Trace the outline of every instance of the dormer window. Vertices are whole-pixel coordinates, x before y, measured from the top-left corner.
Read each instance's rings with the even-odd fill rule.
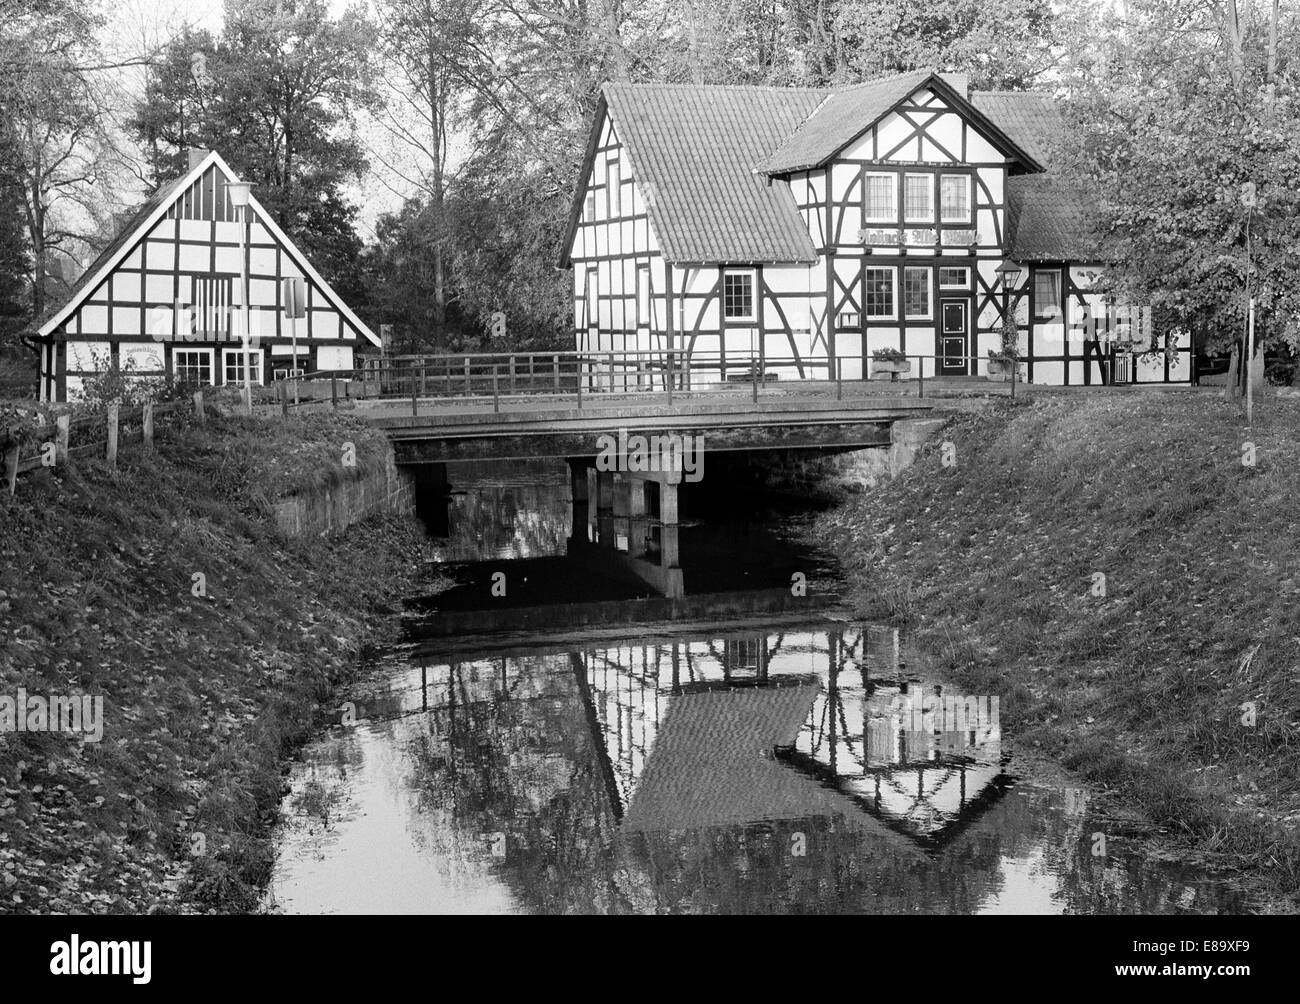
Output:
[[[904,222],[930,224],[934,223],[933,176],[926,174],[904,174]]]

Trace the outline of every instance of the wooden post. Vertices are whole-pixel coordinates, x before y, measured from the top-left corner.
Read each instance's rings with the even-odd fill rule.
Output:
[[[282,418],[288,419],[289,413],[289,392],[287,383],[282,383],[280,392],[281,402],[281,408]]]
[[[56,441],[56,463],[67,464],[69,457],[70,415],[62,414],[56,417],[57,430]]]
[[[1015,393],[1018,365],[1018,355],[1012,358],[1011,363],[1011,380],[1010,395],[1013,400],[1015,397]]]
[[[8,482],[9,493],[12,497],[16,492],[16,483],[19,461],[19,447],[15,445],[7,452],[5,466]]]
[[[204,393],[202,389],[194,392],[193,396],[197,420],[200,425],[205,424]]]
[[[924,356],[918,356],[918,397],[924,398]]]
[[[836,392],[837,400],[842,400],[842,358],[837,356],[835,360],[836,378]]]
[[[758,372],[753,358],[751,356],[751,371],[752,397],[753,403],[757,404],[758,398]]]
[[[560,389],[560,370],[561,358],[558,354],[553,357],[554,363],[554,390],[557,394]]]
[[[152,450],[154,434],[153,402],[147,402],[143,405],[142,414],[142,430],[143,442],[145,450]]]
[[[576,356],[575,361],[577,405],[577,409],[581,411],[582,405],[582,362],[580,356]]]
[[[417,388],[414,380],[412,380],[411,402],[412,406],[412,413],[413,417],[418,417],[418,401]]]
[[[499,369],[499,365],[494,363],[492,381],[494,413],[499,413],[499,389],[498,385]],[[513,384],[514,368],[512,355],[511,360],[511,375]]]
[[[336,410],[338,406],[337,383],[337,374],[332,372],[331,375],[331,393],[332,407]]]
[[[119,405],[115,403],[110,403],[107,410],[107,427],[106,460],[110,468],[115,468],[117,455],[119,418]]]
[[[516,358],[514,354],[509,355],[509,367],[510,389],[513,394],[516,389]],[[496,388],[494,383],[494,398],[496,393]]]
[[[465,384],[465,393],[466,397],[470,396],[472,391],[471,368],[469,356],[466,356],[463,361],[463,368]]]
[[[609,372],[610,376],[609,387],[611,393],[613,393],[615,389],[615,360],[614,353],[612,350],[609,354]]]

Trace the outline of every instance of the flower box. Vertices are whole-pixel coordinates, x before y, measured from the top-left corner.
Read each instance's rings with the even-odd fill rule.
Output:
[[[874,380],[887,380],[896,381],[899,373],[909,373],[911,368],[910,360],[894,360],[872,359],[870,370],[870,377]]]

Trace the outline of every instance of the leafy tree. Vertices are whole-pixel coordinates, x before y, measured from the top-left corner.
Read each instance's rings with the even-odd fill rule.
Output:
[[[1294,284],[1294,261],[1300,242],[1300,195],[1293,179],[1300,176],[1300,81],[1294,49],[1277,47],[1278,32],[1292,38],[1300,23],[1294,11],[1279,15],[1279,5],[1241,0],[1134,0],[1125,20],[1103,24],[1097,47],[1072,61],[1068,112],[1074,142],[1066,153],[1070,170],[1095,188],[1103,212],[1098,225],[1110,236],[1123,267],[1112,270],[1110,281],[1137,302],[1151,303],[1166,326],[1190,326],[1208,348],[1224,348],[1242,341],[1248,297],[1257,298],[1260,341],[1269,346],[1300,347],[1300,292]]]
[[[151,71],[146,90],[130,126],[146,149],[156,183],[182,171],[186,147],[218,149],[240,176],[253,183],[259,201],[344,297],[354,301],[365,299],[358,261],[360,242],[355,232],[355,211],[344,191],[365,172],[368,164],[354,126],[354,113],[374,102],[370,55],[373,30],[359,6],[332,19],[326,0],[227,0],[223,26],[218,35],[188,30],[175,38]]]

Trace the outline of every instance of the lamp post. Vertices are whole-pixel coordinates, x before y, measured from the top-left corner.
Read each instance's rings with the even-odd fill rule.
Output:
[[[241,327],[245,397],[246,409],[248,414],[252,415],[250,334],[248,292],[247,231],[247,217],[252,185],[248,182],[232,181],[227,183],[227,189],[232,206],[239,212],[239,236],[241,287],[240,285],[242,322]]]
[[[1013,315],[1013,304],[1010,299],[1010,293],[1024,270],[1021,264],[1010,258],[1006,258],[996,267],[995,272],[1001,279],[1003,296],[1002,327],[1002,353],[1008,355],[1007,340],[1009,333],[1012,340],[1012,347],[1010,352],[1012,384],[1012,394],[1014,398],[1015,382],[1018,365],[1018,342],[1019,330]]]

